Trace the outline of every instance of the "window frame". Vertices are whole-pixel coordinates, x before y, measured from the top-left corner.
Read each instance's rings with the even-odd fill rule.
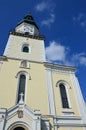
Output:
[[[69,105],[68,98],[65,86],[63,83],[60,83],[59,85],[60,95],[61,99],[62,107],[65,108],[69,109]]]
[[[20,67],[23,68],[30,69],[30,63],[26,60],[22,60],[20,64]]]
[[[20,74],[18,81],[19,79],[18,83],[19,81],[18,87],[17,98],[17,102],[16,100],[17,104],[18,104],[20,100],[20,94],[23,93],[18,91],[21,91],[20,85],[21,86],[22,86],[21,83],[22,83],[21,80],[22,79],[21,76],[25,76],[24,83],[24,88],[23,92],[24,91],[23,95],[24,93],[23,98],[23,103],[25,100],[25,94],[26,82],[26,75],[24,74]]]
[[[25,43],[23,43],[21,51],[23,51],[21,52],[28,54],[26,53],[30,53],[30,49],[29,44]],[[28,48],[28,52],[27,50],[26,52],[22,50],[26,47]]]
[[[70,100],[69,91],[71,88],[69,84],[65,81],[63,80],[61,80],[56,83],[56,87],[58,87],[59,89],[59,93],[60,97],[61,105],[63,109],[71,109],[71,104]],[[60,85],[61,84],[63,84],[65,88],[66,92],[66,94],[68,102],[69,107],[68,108],[64,108],[62,102],[60,90],[59,84]]]
[[[25,92],[24,104],[26,101],[26,95],[27,83],[28,80],[31,80],[31,77],[29,73],[25,71],[19,71],[16,75],[15,77],[17,78],[17,87],[16,96],[16,100],[15,104],[19,104],[17,103],[18,97],[19,85],[20,74],[21,75],[25,75],[26,77]]]

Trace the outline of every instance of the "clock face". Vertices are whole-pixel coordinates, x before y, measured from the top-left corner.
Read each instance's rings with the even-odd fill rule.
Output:
[[[25,32],[29,32],[31,34],[35,33],[34,32],[34,27],[30,26],[25,26],[24,29]]]

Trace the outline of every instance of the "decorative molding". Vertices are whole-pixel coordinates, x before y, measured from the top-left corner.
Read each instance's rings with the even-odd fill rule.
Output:
[[[23,61],[21,60],[27,60],[29,62],[35,63],[44,64],[44,62],[35,61],[31,60],[28,60],[24,58],[25,59],[21,58],[23,59],[19,58],[17,58],[7,57],[7,61],[8,59],[15,60],[21,61],[19,60]]]
[[[23,111],[22,110],[18,110],[18,118],[23,118]]]
[[[13,31],[12,31],[9,33],[13,35],[20,36],[30,38],[40,40],[45,40],[45,37],[43,36],[39,36],[31,35],[24,33],[25,34],[17,32]]]
[[[30,63],[26,60],[22,60],[20,64],[20,68],[29,69],[30,69]]]
[[[4,130],[6,122],[7,110],[8,109],[2,108],[0,110],[0,130]]]
[[[3,61],[7,61],[7,56],[2,56],[4,55],[0,56],[0,60]]]
[[[20,71],[16,74],[16,76],[14,77],[18,78],[21,74],[25,74],[27,77],[27,79],[31,80],[31,78],[30,74],[26,71],[22,71],[24,70]]]
[[[6,126],[5,130],[11,130],[8,128],[12,128],[12,127],[17,125],[18,124],[27,125],[28,127],[28,129],[32,130],[30,129],[35,130],[40,130],[41,126],[40,127],[41,123],[40,124],[41,120],[41,114],[39,110],[34,110],[34,111],[30,108],[25,105],[21,104],[23,105],[19,104],[17,104],[17,105],[11,108],[7,111],[7,115],[6,119],[7,121],[11,118],[18,114],[18,119],[14,120],[14,123],[13,121],[8,123]],[[31,120],[33,122],[31,125],[30,122],[27,122],[27,120],[23,119],[23,114],[27,116],[27,118]],[[19,108],[22,107],[21,109]]]
[[[54,124],[54,126],[61,127],[81,127],[86,128],[86,124],[81,124],[80,122],[78,123],[65,123],[67,124],[63,123],[64,121],[61,123]]]
[[[46,65],[46,68],[55,72],[59,72],[70,73],[74,73],[76,69],[75,67],[67,66],[61,65],[50,63],[45,62],[44,65],[45,67]]]
[[[73,117],[70,116],[66,117],[68,116],[63,117],[65,116],[61,117],[63,116],[55,118],[56,120],[57,121],[53,124],[56,126],[67,127],[71,126],[69,127],[86,127],[86,123],[83,123],[82,119],[80,118],[82,117],[71,116]]]
[[[28,128],[25,130],[32,130],[32,128],[28,122],[20,119],[17,120],[13,122],[13,121],[6,125],[6,126],[4,130],[11,130],[12,129],[13,130],[13,128],[21,126],[22,127]]]

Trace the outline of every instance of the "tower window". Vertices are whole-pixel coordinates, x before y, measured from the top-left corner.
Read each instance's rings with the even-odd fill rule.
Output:
[[[28,46],[24,46],[22,51],[28,53],[29,51],[29,50]]]
[[[68,100],[67,96],[66,89],[64,85],[65,84],[60,84],[59,87],[60,87],[60,91],[62,103],[63,108],[69,108]]]
[[[17,103],[18,103],[20,99],[20,95],[22,92],[23,96],[23,100],[24,102],[25,94],[25,89],[26,77],[25,75],[21,74],[19,80],[19,88],[18,92]]]

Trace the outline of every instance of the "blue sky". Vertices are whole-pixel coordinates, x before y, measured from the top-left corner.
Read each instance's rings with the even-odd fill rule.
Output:
[[[60,64],[76,66],[77,68],[76,76],[78,77],[81,88],[85,100],[86,102],[86,0],[35,0],[0,0],[0,55],[2,55],[7,42],[8,37],[10,30],[14,29],[19,21],[30,11],[33,16],[35,20],[35,21],[39,27],[41,35],[45,35],[46,39],[45,43],[47,60],[50,62],[58,63]]]

